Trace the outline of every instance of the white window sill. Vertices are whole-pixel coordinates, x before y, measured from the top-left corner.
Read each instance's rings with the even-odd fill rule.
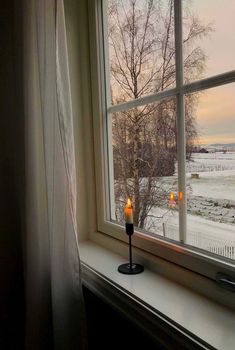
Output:
[[[84,284],[104,298],[105,294],[111,296],[105,298],[112,304],[112,295],[117,295],[128,300],[128,305],[133,304],[133,308],[138,309],[142,312],[142,316],[148,315],[148,319],[152,318],[152,324],[154,324],[154,319],[162,320],[180,334],[185,337],[192,340],[196,344],[200,344],[202,349],[208,349],[235,350],[235,312],[206,298],[187,288],[158,274],[147,269],[142,274],[131,276],[120,274],[117,270],[118,266],[127,260],[120,256],[102,247],[95,243],[86,241],[80,243],[80,253],[83,269],[83,276]],[[126,317],[131,316],[128,310],[126,310]],[[114,306],[120,309],[120,307],[113,302]],[[146,327],[142,324],[143,329]]]

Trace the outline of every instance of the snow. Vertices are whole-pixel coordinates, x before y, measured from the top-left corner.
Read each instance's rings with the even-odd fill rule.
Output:
[[[234,259],[235,259],[235,152],[223,153],[219,151],[214,153],[194,153],[191,161],[187,163],[187,172],[186,176],[187,182],[188,211],[187,220],[187,243],[194,246]],[[147,224],[149,225],[151,231],[156,232],[161,235],[179,241],[178,222],[178,212],[175,210],[170,210],[166,208],[153,208],[151,212],[152,218],[148,220]],[[172,183],[175,182],[175,176],[161,179],[162,183],[169,184],[171,179]],[[192,173],[200,174],[198,179],[191,178]],[[151,222],[155,216],[155,225]],[[162,219],[158,218],[162,215]]]
[[[206,219],[199,216],[188,214],[187,217],[187,232],[186,243],[201,249],[206,250],[235,260],[235,226],[229,225],[227,224],[210,221]],[[178,212],[176,211],[167,212],[163,209],[157,208],[158,215],[160,214],[160,210],[165,217],[155,225],[154,229],[149,229],[154,233],[176,241],[180,241],[179,232],[179,221]],[[156,213],[156,209],[152,209],[152,214]]]
[[[213,154],[195,154],[193,164],[196,162],[197,166],[206,162],[210,165],[212,169],[218,169],[218,165],[222,170],[214,170],[203,172],[198,172],[199,179],[191,178],[191,174],[187,174],[187,182],[188,206],[190,213],[206,217],[208,219],[222,223],[235,224],[235,153],[230,153],[228,154],[221,154],[217,155]],[[226,170],[229,166],[230,170]]]
[[[231,240],[235,245],[235,226],[229,225],[224,223],[212,222],[201,217],[188,214],[188,227],[190,232],[193,233],[197,233],[202,232],[206,235],[212,239],[221,239],[225,241],[227,241]]]
[[[191,188],[193,195],[198,196],[206,197],[210,198],[221,199],[235,200],[235,170],[233,171],[218,171],[207,173],[209,172],[203,173],[199,173],[199,179],[193,179],[187,176],[187,183]]]
[[[190,235],[197,233],[202,233],[209,238],[213,239],[213,238],[224,241],[232,241],[235,245],[235,226],[211,221],[199,216],[188,214],[187,217],[188,231],[186,232]],[[178,223],[179,219],[178,215],[178,211],[171,211],[166,214],[166,210],[159,208],[155,208],[151,211],[153,215],[158,213],[158,217],[160,217],[160,212],[163,216],[163,219],[160,223],[164,222],[165,226],[169,228],[175,232],[172,236],[175,240],[179,240],[178,227]],[[163,232],[158,232],[158,234],[163,235]]]
[[[220,152],[217,152],[213,153],[194,153],[192,156],[192,160],[188,162],[187,161],[186,170],[187,173],[204,172],[210,172],[221,171],[234,170],[235,172],[235,152],[230,152],[224,153]]]

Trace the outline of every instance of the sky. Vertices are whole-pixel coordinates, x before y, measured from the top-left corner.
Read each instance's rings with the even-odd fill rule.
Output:
[[[202,48],[206,55],[206,67],[202,78],[205,78],[224,73],[228,71],[235,70],[235,0],[186,0],[182,3],[187,3],[187,5],[195,15],[204,25],[209,24],[213,27],[213,31],[199,41],[196,44]],[[206,90],[201,93],[196,112],[197,127],[199,132],[199,143],[203,144],[220,143],[235,143],[235,83],[231,83],[223,86]]]
[[[190,0],[190,7],[205,25],[207,23],[212,23],[214,30],[207,38],[201,40],[200,45],[206,54],[207,58],[206,63],[207,67],[204,74],[204,78],[223,73],[230,70],[235,70],[235,0]],[[206,90],[201,94],[196,114],[197,118],[197,123],[199,131],[199,139],[200,143],[235,143],[235,82],[224,86]]]

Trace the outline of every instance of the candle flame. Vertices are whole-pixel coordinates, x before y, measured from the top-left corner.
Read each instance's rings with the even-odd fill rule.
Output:
[[[183,200],[183,192],[181,190],[179,193],[179,200]]]
[[[128,198],[127,201],[126,208],[132,208],[132,203],[130,198]]]

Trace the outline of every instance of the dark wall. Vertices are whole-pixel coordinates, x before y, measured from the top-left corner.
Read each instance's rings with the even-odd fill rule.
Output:
[[[23,224],[21,217],[23,217],[23,195],[24,191],[23,176],[23,167],[24,163],[23,154],[24,145],[23,128],[23,114],[21,76],[21,54],[22,50],[21,39],[21,17],[20,0],[2,0],[0,3],[0,59],[0,349],[22,349],[24,333],[23,329],[24,325],[23,269],[22,268],[22,253],[21,236]]]
[[[124,310],[120,306],[118,298],[114,296],[111,304],[103,300],[88,289],[84,287],[84,296],[87,315],[88,333],[88,342],[89,346],[88,350],[94,350],[98,349],[107,350],[125,349],[168,350],[201,350],[207,348],[212,348],[207,344],[202,344],[200,339],[194,340],[191,334],[189,337],[185,332],[170,325],[161,318],[156,317],[156,323],[149,322],[147,309],[146,314],[141,316],[125,303]],[[127,312],[130,312],[132,321],[135,313],[136,322],[131,322]],[[142,323],[144,327],[137,326]],[[118,304],[116,309],[115,303],[115,301]]]
[[[130,322],[111,307],[96,296],[86,288],[84,288],[84,295],[87,315],[88,333],[88,340],[89,350],[95,350],[100,349],[105,350],[126,349],[166,350],[157,344],[139,329]]]

